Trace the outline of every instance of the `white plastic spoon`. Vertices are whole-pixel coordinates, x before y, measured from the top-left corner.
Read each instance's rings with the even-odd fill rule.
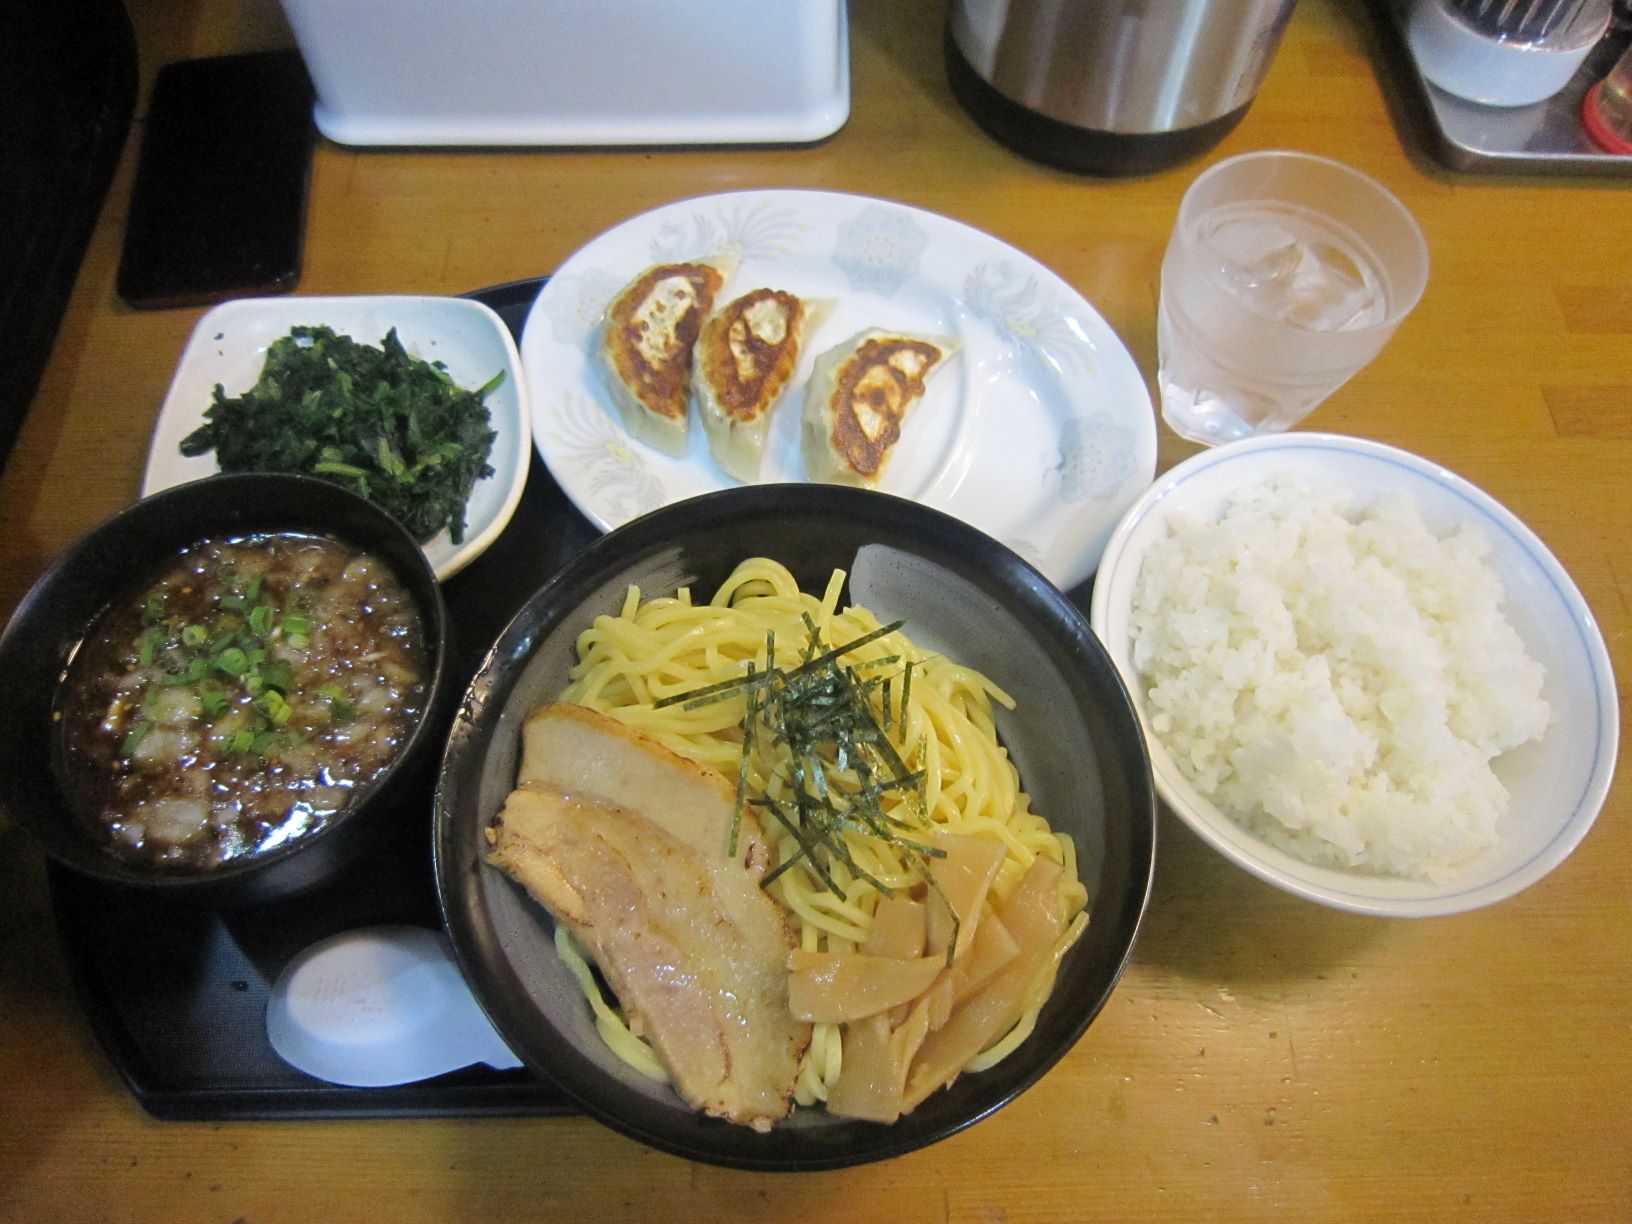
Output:
[[[442,933],[412,926],[383,926],[343,932],[304,949],[285,969],[273,985],[267,1013],[267,1028],[272,1047],[288,1064],[317,1078],[344,1086],[377,1087],[417,1082],[480,1062],[499,1070],[520,1066],[469,992]]]

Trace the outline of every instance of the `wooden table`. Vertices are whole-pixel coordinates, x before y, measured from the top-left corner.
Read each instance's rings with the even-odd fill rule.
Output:
[[[192,1124],[155,1122],[129,1097],[78,1014],[49,915],[41,859],[16,829],[0,826],[0,1216],[15,1221],[721,1219],[953,1221],[1264,1219],[1629,1221],[1632,1208],[1632,797],[1621,787],[1575,856],[1525,894],[1485,911],[1435,921],[1379,921],[1321,909],[1257,883],[1164,815],[1155,894],[1134,962],[1104,1013],[1054,1072],[1002,1112],[942,1145],[880,1165],[805,1177],[749,1175],[688,1164],[577,1118]],[[1626,181],[1498,179],[1447,174],[1401,143],[1361,4],[1305,0],[1246,122],[1203,161],[1132,182],[1081,179],[1024,162],[982,135],[947,92],[937,0],[857,0],[853,7],[853,118],[817,148],[612,153],[361,151],[320,144],[315,160],[303,294],[452,293],[548,272],[588,238],[633,213],[681,196],[736,188],[803,187],[870,192],[955,216],[1032,253],[1093,300],[1151,375],[1159,261],[1181,192],[1206,160],[1278,145],[1337,156],[1389,184],[1423,223],[1434,261],[1426,298],[1375,363],[1313,415],[1310,427],[1377,438],[1439,460],[1491,492],[1539,532],[1574,576],[1599,619],[1623,678],[1632,674],[1632,194]],[[8,612],[55,552],[135,497],[154,414],[197,311],[131,312],[114,295],[114,276],[131,177],[134,135],[98,226],[44,381],[0,485],[0,612]],[[270,0],[133,1],[146,82],[167,60],[289,41]],[[1193,450],[1162,430],[1163,469]]]

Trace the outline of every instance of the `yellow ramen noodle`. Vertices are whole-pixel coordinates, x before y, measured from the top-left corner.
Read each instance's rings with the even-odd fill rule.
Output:
[[[835,570],[821,596],[801,592],[789,571],[774,561],[757,557],[741,563],[706,604],[693,604],[690,591],[648,599],[632,586],[618,615],[600,616],[577,640],[578,660],[563,698],[604,712],[734,780],[740,770],[746,697],[741,693],[690,709],[683,703],[654,708],[656,702],[765,668],[767,633],[774,633],[778,667],[796,668],[810,637],[805,617],[814,623],[826,648],[842,646],[882,627],[867,608],[837,606],[846,575]],[[1031,810],[1016,770],[995,734],[993,702],[1012,709],[1013,699],[978,672],[915,646],[902,630],[865,644],[841,659],[847,667],[890,658],[897,674],[910,659],[912,674],[904,717],[895,709],[889,734],[908,770],[924,771],[923,807],[933,828],[999,840],[1006,852],[990,892],[998,904],[1012,892],[1037,856],[1062,865],[1059,887],[1067,928],[1039,981],[1033,983],[1020,1022],[963,1070],[988,1068],[1023,1042],[1053,984],[1054,965],[1086,924],[1086,891],[1078,879],[1073,843]],[[826,864],[840,897],[803,861],[775,878],[768,889],[797,919],[803,951],[852,952],[867,940],[881,893],[835,856]],[[923,871],[899,845],[885,839],[846,831],[846,848],[857,867],[889,889],[910,890],[924,883]],[[843,1065],[842,1025],[818,1022],[799,1077],[795,1099],[805,1106],[825,1100]],[[593,998],[599,1030],[612,1048],[646,1073],[661,1077],[661,1066],[603,999]],[[759,736],[750,768],[749,795],[787,801],[792,788]],[[923,821],[916,797],[903,790],[882,797],[885,814],[915,824]],[[767,817],[762,821],[769,836],[780,834],[779,862],[798,856],[798,842]],[[585,984],[592,979],[566,936],[558,940]]]

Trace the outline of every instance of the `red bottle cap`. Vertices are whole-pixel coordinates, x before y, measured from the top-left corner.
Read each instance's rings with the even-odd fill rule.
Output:
[[[1581,117],[1584,127],[1593,141],[1610,153],[1625,155],[1632,154],[1632,140],[1616,131],[1602,113],[1601,100],[1604,82],[1600,81],[1587,92],[1583,100]]]

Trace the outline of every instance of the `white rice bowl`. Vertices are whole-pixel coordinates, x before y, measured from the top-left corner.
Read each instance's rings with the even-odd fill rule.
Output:
[[[1091,618],[1132,692],[1150,743],[1157,788],[1175,813],[1226,856],[1274,884],[1314,900],[1359,912],[1413,916],[1463,911],[1510,896],[1553,870],[1585,836],[1607,792],[1619,734],[1615,689],[1601,635],[1577,589],[1541,542],[1500,505],[1462,479],[1404,451],[1332,435],[1292,434],[1247,440],[1202,453],[1164,475],[1130,510],[1112,536],[1095,582]],[[1224,530],[1214,526],[1232,500],[1241,503]]]

